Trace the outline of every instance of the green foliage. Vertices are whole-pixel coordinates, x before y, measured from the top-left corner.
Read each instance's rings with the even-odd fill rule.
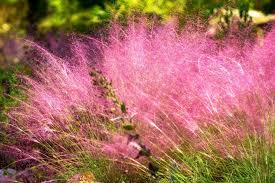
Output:
[[[109,19],[109,15],[101,6],[92,4],[88,5],[88,7],[83,7],[82,1],[74,0],[53,0],[48,2],[48,15],[39,22],[38,27],[41,32],[49,30],[53,28],[61,28],[67,30],[71,30],[84,31],[89,29],[89,27],[95,24],[102,23],[108,19]]]
[[[270,144],[265,140],[260,138],[261,137],[250,136],[242,143],[241,152],[233,157],[229,155],[225,156],[218,153],[213,149],[209,151],[198,151],[184,149],[182,152],[172,156],[175,161],[158,160],[154,162],[160,167],[160,172],[158,172],[158,176],[161,182],[167,182],[169,181],[175,183],[186,182],[220,182],[261,183],[270,183],[275,181],[275,173],[274,169],[275,163],[275,146]]]
[[[124,113],[128,112],[127,111],[127,109],[125,103],[122,103],[120,107],[121,107],[121,111]]]
[[[58,177],[58,179],[68,180],[75,175],[80,173],[82,174],[86,172],[90,172],[94,175],[96,180],[102,182],[121,182],[126,180],[125,174],[123,177],[123,173],[121,170],[117,169],[113,162],[110,161],[106,159],[100,158],[101,159],[96,159],[90,155],[84,153],[80,153],[79,157],[74,160],[78,162],[80,166],[78,167],[72,165],[67,162],[65,162],[66,172],[60,172],[60,174]]]
[[[212,14],[213,14],[214,10],[222,7],[226,5],[228,1],[226,0],[218,0],[220,1],[212,0],[199,0],[195,1],[191,0],[188,0],[187,3],[187,9],[188,13],[192,14],[196,14],[198,13],[204,17],[207,18]]]
[[[134,0],[118,0],[113,3],[114,4],[109,4],[108,9],[110,9],[114,14],[115,18],[119,18],[121,16],[130,16],[136,13],[147,14],[151,14],[156,15],[162,18],[162,19],[166,19],[168,18],[172,15],[178,15],[184,13],[185,9],[186,0]]]
[[[5,4],[3,3],[10,4],[16,3],[23,0],[2,0],[1,3]]]
[[[246,16],[249,9],[252,8],[254,4],[253,4],[252,0],[233,0],[235,1],[227,0],[199,0],[195,1],[191,0],[188,0],[187,5],[187,9],[190,14],[198,13],[203,16],[203,17],[208,18],[218,9],[223,8],[229,9],[231,8],[235,8],[239,10],[241,15],[241,17]]]
[[[238,0],[237,2],[237,6],[239,11],[239,14],[240,18],[243,18],[245,23],[246,21],[247,23],[247,21],[249,17],[248,13],[250,8],[252,7],[252,1],[250,0],[241,0],[243,1]]]
[[[262,1],[257,0],[253,0],[253,4],[255,9],[260,10],[264,12],[269,14],[270,13],[274,13],[275,7],[275,1],[273,0],[260,0]]]
[[[15,24],[8,22],[8,28],[17,27],[16,29],[26,29],[27,25],[35,30],[38,28],[38,32],[45,32],[56,29],[64,31],[77,31],[86,32],[103,25],[107,24],[111,19],[120,20],[126,20],[128,16],[139,15],[152,15],[162,20],[167,20],[173,16],[184,17],[191,17],[195,14],[199,14],[206,18],[210,17],[216,10],[222,7],[229,7],[236,8],[240,10],[241,17],[247,18],[247,14],[248,8],[255,8],[266,12],[271,13],[275,6],[274,2],[270,0],[264,0],[260,2],[255,0],[217,0],[152,0],[95,0],[91,1],[85,0],[50,0],[52,1],[42,0],[38,1],[34,0],[1,0],[0,7],[9,6],[7,10],[0,9],[0,13],[2,18],[7,16],[18,22]],[[17,15],[19,16],[5,12],[11,12],[14,8]],[[7,30],[7,25],[5,25],[3,29]]]
[[[6,69],[1,69],[0,67],[0,122],[7,121],[7,117],[6,114],[9,110],[12,106],[13,107],[17,106],[20,102],[21,99],[22,101],[25,97],[23,92],[18,85],[20,84],[20,80],[18,79],[17,74],[24,72],[28,72],[27,71],[26,67],[18,65],[12,68]]]
[[[135,128],[136,127],[131,124],[125,124],[124,126],[123,124],[123,129],[128,130],[126,131],[131,131],[135,129]]]
[[[87,149],[83,148],[79,141],[71,138],[64,134],[62,139],[58,142],[54,143],[45,141],[37,143],[36,148],[41,154],[45,158],[40,160],[42,164],[46,164],[55,168],[56,175],[54,179],[60,182],[80,182],[78,181],[72,181],[76,175],[80,175],[82,177],[89,177],[94,179],[98,182],[111,182],[109,183],[118,182],[120,183],[125,182],[151,182],[149,174],[140,174],[140,171],[135,171],[134,168],[125,171],[125,167],[130,167],[124,162],[117,162],[113,159],[108,158],[91,152]]]
[[[16,33],[20,33],[20,34],[24,33],[24,31],[26,20],[27,10],[28,12],[27,4],[23,1],[16,0],[12,1],[6,1],[4,0],[4,2],[1,2],[0,5],[0,35],[2,34],[6,34],[11,32]],[[20,12],[19,10],[20,8]]]

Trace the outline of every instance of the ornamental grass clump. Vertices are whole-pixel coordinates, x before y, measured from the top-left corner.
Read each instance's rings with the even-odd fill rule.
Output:
[[[140,181],[164,181],[181,182],[257,180],[271,181],[274,173],[271,168],[274,164],[274,93],[275,74],[274,69],[275,59],[274,44],[275,30],[271,30],[262,41],[257,42],[255,38],[247,39],[233,35],[217,40],[208,36],[205,30],[196,26],[188,26],[180,32],[173,23],[149,28],[143,23],[134,23],[125,28],[116,25],[112,28],[106,41],[85,37],[71,43],[71,49],[66,57],[58,57],[34,43],[27,42],[37,52],[38,68],[32,78],[24,77],[25,88],[28,98],[21,106],[13,110],[9,115],[12,120],[11,126],[19,130],[21,141],[27,139],[32,142],[30,156],[25,157],[33,159],[40,165],[46,166],[61,179],[67,179],[80,172],[94,172],[96,179],[107,182],[115,182],[123,180]],[[120,176],[114,176],[114,171],[118,172]],[[138,172],[140,176],[133,176]]]
[[[121,176],[114,175],[122,169],[117,168],[116,172],[110,172],[115,169],[113,164],[119,164],[119,160],[111,159],[107,156],[112,152],[108,148],[110,144],[116,144],[117,139],[127,139],[127,137],[123,137],[123,131],[120,123],[114,123],[112,119],[122,114],[119,102],[115,103],[106,97],[112,92],[107,81],[94,66],[92,62],[88,62],[86,57],[77,53],[81,53],[80,46],[77,42],[72,43],[71,52],[67,52],[75,55],[70,58],[61,58],[49,52],[34,42],[26,41],[31,50],[30,53],[35,61],[33,67],[34,72],[32,77],[22,76],[24,83],[22,87],[27,95],[27,100],[23,102],[18,108],[14,108],[9,114],[11,131],[16,131],[18,143],[14,144],[6,144],[6,148],[10,149],[14,153],[13,157],[20,157],[20,161],[14,164],[22,163],[26,164],[27,161],[31,161],[33,166],[41,172],[41,167],[46,167],[51,174],[57,176],[59,180],[68,179],[76,173],[93,171],[91,172],[101,181],[107,174],[113,178],[109,177],[107,178],[116,182],[123,178],[121,170]],[[120,141],[121,154],[133,154],[133,156],[138,153],[136,149],[127,146],[127,141],[123,145]],[[27,140],[27,148],[25,145]]]
[[[125,102],[130,113],[136,114],[139,123],[155,130],[158,135],[170,136],[161,140],[153,138],[155,134],[150,131],[145,130],[144,135],[159,143],[172,144],[181,140],[182,131],[186,131],[194,135],[198,134],[204,125],[217,125],[224,126],[229,118],[242,117],[250,128],[238,130],[253,130],[260,131],[264,130],[263,119],[272,108],[272,92],[274,92],[274,55],[273,51],[274,31],[268,35],[262,46],[253,45],[248,39],[244,44],[239,43],[237,37],[218,41],[208,38],[204,32],[187,29],[179,34],[173,24],[148,30],[142,25],[132,25],[127,31],[119,30],[110,37],[110,44],[104,51],[104,72],[112,82],[119,98]]]
[[[103,72],[111,82],[118,97],[125,102],[130,116],[134,115],[135,130],[140,136],[141,141],[146,144],[146,148],[150,149],[152,161],[160,168],[153,167],[153,174],[162,167],[160,175],[170,180],[180,181],[199,181],[204,178],[210,181],[220,181],[241,180],[242,174],[246,180],[269,182],[274,175],[269,167],[275,166],[271,156],[274,151],[274,92],[275,74],[274,69],[275,63],[274,40],[275,34],[274,27],[259,44],[254,37],[231,35],[219,40],[208,37],[204,31],[195,27],[188,27],[179,33],[178,29],[172,24],[147,29],[143,24],[132,24],[127,28],[115,27],[109,38],[108,46],[103,49]],[[226,165],[232,163],[232,167]]]

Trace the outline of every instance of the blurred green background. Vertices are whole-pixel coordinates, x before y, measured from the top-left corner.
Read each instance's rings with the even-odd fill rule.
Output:
[[[128,17],[145,17],[162,22],[166,21],[173,17],[177,17],[180,24],[184,25],[185,21],[194,17],[199,17],[207,22],[215,29],[219,24],[222,29],[227,29],[230,24],[230,17],[234,16],[238,16],[242,22],[247,23],[253,16],[253,23],[256,25],[261,25],[274,21],[275,0],[0,0],[0,121],[5,120],[5,114],[9,108],[17,104],[14,98],[20,96],[20,90],[16,87],[20,82],[17,76],[23,72],[31,73],[25,66],[21,66],[25,53],[24,47],[22,43],[22,38],[30,38],[35,40],[39,40],[47,44],[55,36],[60,38],[68,33],[77,32],[82,33],[93,34],[107,27],[111,21],[127,22]]]
[[[94,33],[108,25],[110,21],[118,20],[122,22],[126,21],[128,17],[139,16],[148,17],[155,20],[166,21],[175,16],[179,19],[182,25],[186,19],[199,16],[203,19],[208,20],[214,14],[223,8],[227,11],[231,8],[238,10],[240,15],[245,16],[249,10],[257,10],[257,16],[262,16],[273,13],[275,8],[275,0],[0,0],[0,66],[12,62],[17,63],[24,54],[20,52],[21,48],[17,38],[21,38],[27,36],[45,38],[48,33],[52,33],[56,34],[61,33],[71,32]]]

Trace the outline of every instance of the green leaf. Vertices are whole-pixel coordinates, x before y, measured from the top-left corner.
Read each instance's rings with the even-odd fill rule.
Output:
[[[131,131],[135,129],[135,127],[131,124],[125,124],[124,126],[123,124],[123,129],[128,130],[126,131]]]
[[[126,106],[124,102],[123,102],[120,107],[122,112],[124,113],[128,112],[126,110]]]

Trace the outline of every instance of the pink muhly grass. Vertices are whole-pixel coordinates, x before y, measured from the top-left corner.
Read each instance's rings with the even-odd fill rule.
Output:
[[[242,136],[249,131],[263,132],[266,128],[265,123],[267,115],[274,115],[273,105],[275,76],[274,69],[275,64],[274,39],[275,35],[274,28],[265,38],[262,45],[255,45],[250,39],[241,44],[237,37],[230,37],[222,41],[210,38],[202,31],[186,29],[179,33],[173,23],[165,26],[148,29],[142,24],[133,24],[126,29],[116,28],[111,34],[108,47],[104,47],[104,59],[103,63],[104,73],[112,82],[114,89],[121,100],[125,102],[129,113],[136,114],[136,119],[138,126],[138,132],[142,138],[155,152],[179,146],[185,141],[186,135],[194,139],[205,126],[213,124],[222,127],[226,136]],[[242,126],[242,121],[245,121],[245,126]]]
[[[33,142],[30,146],[37,144],[43,146],[42,150],[36,147],[32,150],[21,147],[22,151],[27,151],[33,159],[44,164],[49,164],[49,169],[60,169],[57,167],[52,167],[52,163],[57,164],[61,167],[72,162],[77,161],[78,156],[82,153],[87,153],[96,159],[107,155],[112,158],[119,157],[131,156],[135,157],[138,153],[136,149],[127,145],[127,137],[122,135],[110,119],[116,116],[109,110],[115,106],[104,96],[104,92],[99,86],[95,86],[93,79],[90,74],[94,70],[93,63],[86,56],[84,52],[84,45],[79,44],[77,41],[71,44],[71,57],[67,57],[61,58],[51,53],[34,42],[26,41],[34,50],[32,59],[37,59],[37,63],[32,77],[23,77],[25,90],[28,97],[19,107],[11,111],[9,115],[12,120],[12,126],[21,131],[20,140]],[[48,152],[53,154],[55,158],[44,158],[49,155],[43,155],[44,147]],[[119,116],[119,111],[115,113]]]
[[[93,85],[89,73],[89,68],[85,63],[80,61],[74,65],[70,65],[70,63],[47,53],[44,54],[49,54],[46,63],[42,63],[41,69],[37,70],[35,74],[36,75],[36,79],[26,78],[25,79],[29,88],[28,90],[27,88],[28,100],[21,108],[25,112],[16,112],[17,118],[26,122],[30,125],[38,126],[36,128],[29,126],[30,129],[34,130],[41,130],[44,126],[45,132],[39,131],[40,135],[42,135],[48,130],[48,125],[52,125],[57,120],[66,120],[66,119],[73,109],[84,109],[90,112],[103,114],[104,109],[104,105],[98,96],[99,92]]]
[[[224,139],[232,140],[244,137],[248,132],[266,135],[266,119],[275,114],[273,106],[275,74],[273,69],[275,64],[274,39],[275,33],[274,29],[265,38],[262,45],[257,45],[248,40],[243,44],[235,37],[222,40],[215,40],[206,36],[206,32],[190,28],[179,33],[176,27],[172,24],[149,29],[142,24],[132,25],[123,30],[118,25],[109,36],[108,42],[101,42],[92,38],[88,40],[100,46],[95,49],[100,52],[95,56],[96,60],[89,60],[89,44],[78,42],[73,42],[71,53],[66,57],[60,58],[50,53],[35,43],[29,44],[38,51],[39,69],[35,71],[34,78],[25,77],[28,100],[10,113],[10,117],[35,141],[55,143],[61,150],[60,157],[74,156],[82,151],[98,155],[104,154],[114,159],[118,157],[138,158],[143,144],[155,155],[165,153],[171,149],[179,149],[186,141],[195,144],[199,148],[203,148],[208,141],[215,144],[222,151],[228,151],[224,145]],[[109,113],[113,105],[106,97],[100,87],[94,85],[90,75],[92,63],[96,65],[111,82],[114,90],[119,99],[126,103],[127,113]],[[141,139],[129,140],[129,133],[117,128],[123,125],[113,119],[122,117],[124,121],[132,120]],[[205,141],[200,137],[211,124],[223,132]],[[62,145],[65,136],[69,137],[75,148],[68,149]],[[90,139],[90,132],[97,137]],[[108,129],[109,125],[114,126],[115,129]]]

